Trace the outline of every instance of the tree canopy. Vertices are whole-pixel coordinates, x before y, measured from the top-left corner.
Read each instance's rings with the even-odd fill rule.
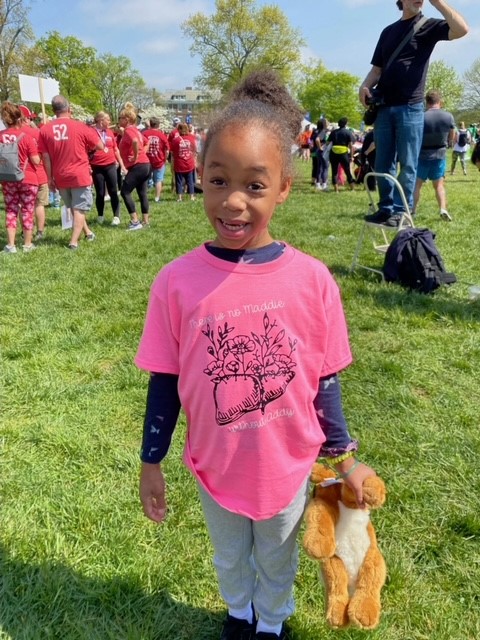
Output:
[[[277,6],[269,4],[256,9],[254,0],[215,0],[216,11],[211,17],[199,12],[193,15],[182,24],[183,33],[193,41],[190,50],[192,56],[199,55],[201,63],[201,74],[197,80],[200,85],[211,90],[217,89],[225,93],[250,70],[264,66],[278,71],[286,82],[291,78],[295,68],[300,62],[300,48],[304,42],[299,32],[291,27],[286,17]]]
[[[442,61],[436,61],[431,63],[428,72],[425,92],[432,90],[439,91],[442,97],[442,105],[445,110],[455,112],[459,109],[463,96],[464,91],[462,82],[454,68],[447,65]]]
[[[21,70],[23,55],[29,44],[33,41],[34,35],[28,20],[28,12],[22,0],[0,0],[0,100],[7,100],[18,87],[18,74]]]
[[[312,120],[317,120],[321,115],[331,122],[336,122],[342,117],[347,117],[352,126],[359,125],[361,118],[361,112],[357,94],[359,78],[348,73],[328,71],[320,60],[313,66],[302,66],[302,76],[296,85],[297,98],[305,110],[310,113]]]

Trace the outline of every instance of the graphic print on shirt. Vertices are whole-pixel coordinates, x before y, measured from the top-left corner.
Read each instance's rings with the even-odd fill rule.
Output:
[[[297,340],[288,337],[288,347],[285,343],[287,338],[283,329],[278,329],[276,321],[271,322],[266,312],[263,317],[263,333],[258,334],[252,331],[250,335],[234,334],[235,328],[227,323],[217,328],[218,336],[208,324],[202,332],[210,342],[206,352],[214,358],[203,372],[210,377],[215,388],[213,392],[216,410],[216,420],[218,425],[223,426],[233,422],[245,414],[259,409],[263,414],[267,405],[283,395],[288,385],[295,376],[294,368],[297,363],[291,358],[296,349]]]

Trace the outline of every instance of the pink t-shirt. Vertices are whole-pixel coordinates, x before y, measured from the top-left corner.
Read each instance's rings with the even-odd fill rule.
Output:
[[[92,182],[88,152],[94,150],[99,141],[98,133],[86,124],[68,117],[61,117],[50,121],[41,128],[38,146],[41,153],[48,153],[51,161],[53,175],[57,188],[78,188],[90,186]]]
[[[338,287],[324,264],[287,245],[284,254],[276,260],[265,264],[236,264],[214,257],[202,246],[165,266],[152,285],[145,325],[135,363],[146,371],[179,374],[179,395],[186,415],[188,428],[183,461],[213,499],[228,510],[258,520],[273,517],[289,504],[308,475],[325,438],[316,416],[313,403],[320,377],[338,372],[352,362],[347,330]]]

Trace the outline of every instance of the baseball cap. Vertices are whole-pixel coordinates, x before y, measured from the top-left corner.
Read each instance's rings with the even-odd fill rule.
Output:
[[[173,124],[179,124],[181,121],[182,120],[178,117],[175,117],[173,120]]]
[[[19,105],[19,108],[21,112],[23,117],[26,118],[32,119],[36,117],[37,117],[36,114],[31,111],[28,107],[23,105]]]

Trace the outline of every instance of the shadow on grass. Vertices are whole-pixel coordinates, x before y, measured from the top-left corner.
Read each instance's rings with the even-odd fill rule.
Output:
[[[382,281],[379,274],[371,273],[359,268],[353,272],[344,265],[333,264],[329,268],[336,277],[344,279],[345,286],[355,286],[355,296],[369,298],[377,304],[387,308],[401,307],[404,312],[420,315],[434,314],[440,317],[448,317],[453,320],[457,319],[476,322],[480,321],[480,303],[476,301],[470,301],[468,297],[467,284],[460,282],[439,288],[431,294],[424,294],[406,289],[395,283],[389,283]],[[455,293],[455,298],[451,297],[450,293]]]
[[[28,563],[10,556],[5,549],[0,548],[0,633],[13,640],[59,639],[68,640],[215,640],[219,637],[224,615],[176,601],[170,595],[166,589],[160,588],[147,592],[144,585],[136,578],[114,577],[110,579],[84,575],[59,562]],[[291,630],[289,636],[290,640],[296,640],[296,636]]]
[[[63,564],[46,562],[38,564],[28,564],[9,556],[4,550],[0,550],[1,581],[0,630],[13,640],[55,639],[70,640],[159,640],[174,639],[191,640],[195,638],[202,640],[219,638],[222,616],[174,601],[166,591],[161,589],[154,593],[148,593],[137,579],[116,578],[106,579],[84,575]]]

